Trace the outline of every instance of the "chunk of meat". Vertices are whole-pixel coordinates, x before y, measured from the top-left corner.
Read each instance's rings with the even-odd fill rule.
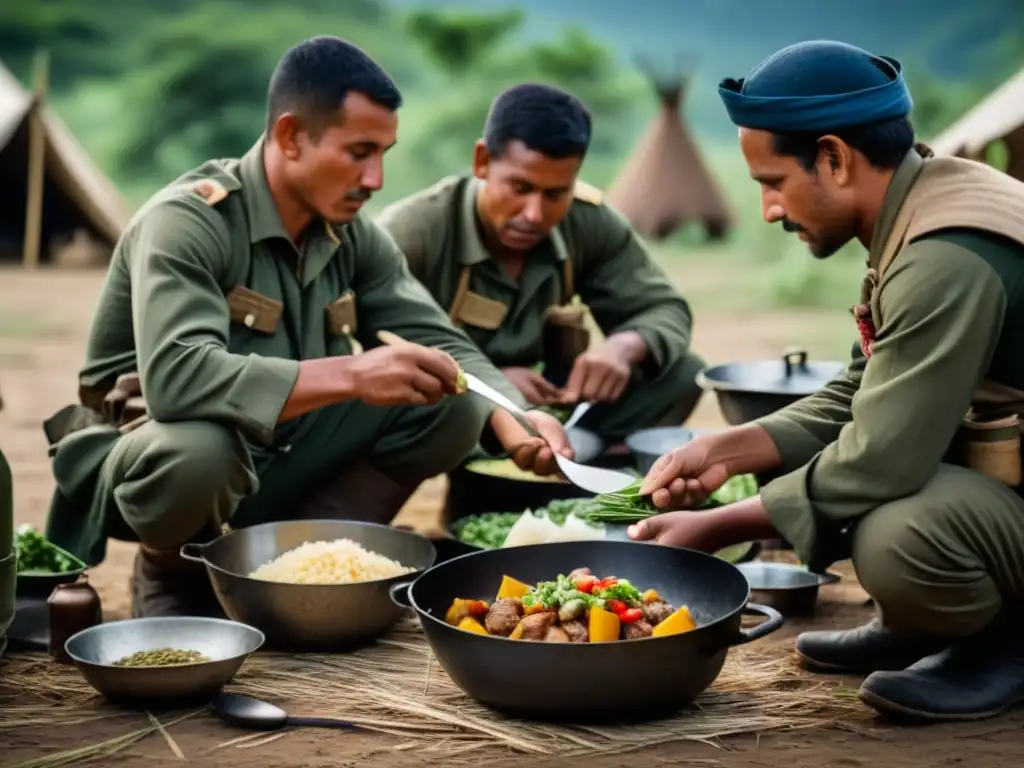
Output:
[[[551,610],[533,614],[527,617],[522,620],[522,635],[521,639],[528,640],[541,641],[545,639],[548,629],[554,625],[558,614]]]
[[[671,605],[661,599],[641,605],[646,621],[655,626],[665,620],[674,610]]]
[[[562,622],[561,627],[568,636],[570,641],[576,643],[584,643],[589,642],[589,629],[586,622],[578,620]]]
[[[485,627],[490,635],[509,636],[524,615],[524,611],[521,601],[517,598],[504,598],[495,602],[488,611],[485,621]]]
[[[545,642],[570,642],[570,636],[561,627],[553,625],[547,629],[544,639]]]
[[[592,576],[592,573],[590,569],[586,567],[578,568],[574,570],[569,573],[568,577],[571,581],[575,581],[583,577],[588,576]]]
[[[622,625],[623,639],[637,639],[651,636],[653,629],[652,625],[643,618],[638,621]]]

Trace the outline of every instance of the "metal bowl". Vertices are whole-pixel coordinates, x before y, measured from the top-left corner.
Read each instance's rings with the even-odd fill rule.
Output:
[[[698,373],[697,382],[701,389],[715,391],[723,417],[731,426],[745,423],[768,415],[819,390],[842,372],[847,365],[837,361],[809,362],[807,352],[801,349],[792,349],[784,352],[780,360],[725,364],[707,368]]]
[[[798,566],[781,563],[761,562],[747,562],[736,566],[747,579],[752,595],[751,599],[761,604],[769,605],[787,616],[805,616],[814,613],[820,586],[838,582],[841,577],[833,573],[817,574]]]
[[[65,650],[88,683],[110,702],[135,708],[160,706],[170,708],[206,702],[232,680],[249,656],[264,644],[264,635],[259,630],[241,623],[222,619],[193,617],[155,617],[110,622],[94,626],[74,634],[65,642]],[[212,660],[204,663],[163,667],[117,667],[113,662],[139,651],[166,647],[197,651]]]
[[[229,617],[257,628],[265,634],[268,645],[282,650],[303,651],[319,650],[332,651],[352,649],[372,642],[385,633],[402,617],[403,612],[388,596],[392,584],[413,578],[434,564],[437,550],[429,540],[412,532],[367,522],[327,521],[292,521],[264,524],[234,531],[203,545],[187,544],[181,548],[181,557],[204,564],[219,602]],[[350,539],[367,549],[414,569],[411,573],[381,580],[337,585],[277,583],[251,578],[247,575],[262,565],[306,542],[331,541],[340,538]]]

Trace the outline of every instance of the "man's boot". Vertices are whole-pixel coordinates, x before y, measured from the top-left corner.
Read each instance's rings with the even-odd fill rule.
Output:
[[[901,671],[878,671],[867,677],[858,693],[862,701],[881,713],[901,717],[934,721],[971,720],[994,716],[1024,700],[1024,648],[1021,644],[1020,622],[997,621],[978,634],[960,641],[941,652],[923,659]]]
[[[951,641],[947,638],[896,634],[883,627],[881,621],[876,618],[867,624],[851,630],[839,631],[816,631],[801,633],[796,639],[796,654],[803,667],[816,671],[858,674],[864,674],[881,670],[900,670],[948,647]]]
[[[135,558],[130,586],[132,601],[132,617],[137,618],[168,616],[191,616],[227,618],[217,599],[204,566],[184,559],[176,552],[159,552],[140,545]],[[213,540],[219,533],[210,529],[195,538],[198,544]]]
[[[407,482],[394,479],[383,471],[376,468],[366,461],[359,461],[352,464],[301,501],[295,513],[295,519],[315,520],[348,520],[377,523],[388,525],[423,481]]]

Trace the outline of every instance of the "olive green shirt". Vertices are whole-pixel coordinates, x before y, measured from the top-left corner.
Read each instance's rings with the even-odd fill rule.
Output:
[[[605,335],[635,330],[646,342],[653,371],[672,364],[685,356],[691,343],[692,319],[690,308],[623,217],[601,200],[578,195],[566,216],[547,239],[534,248],[518,281],[512,278],[490,256],[477,226],[476,195],[480,182],[469,176],[453,176],[385,208],[376,221],[388,231],[405,255],[412,271],[445,310],[449,309],[455,297],[462,266],[472,266],[470,291],[504,304],[509,310],[496,330],[464,324],[466,332],[498,367],[532,365],[542,360],[543,328],[549,306],[561,303],[564,289],[563,260],[571,259],[574,287]]]
[[[285,451],[309,429],[318,412],[277,424],[297,378],[299,361],[353,353],[353,338],[366,348],[377,346],[376,331],[389,330],[411,341],[450,352],[464,367],[520,403],[521,395],[446,316],[411,273],[399,249],[379,227],[363,215],[342,226],[315,220],[296,247],[285,230],[265,179],[262,139],[241,160],[212,160],[176,180],[152,198],[131,220],[115,251],[88,340],[85,366],[79,378],[84,385],[109,388],[120,374],[138,370],[151,418],[160,421],[212,420],[237,426],[254,452]],[[490,405],[480,399],[480,407],[490,411]]]
[[[1024,246],[1000,236],[973,228],[934,232],[905,245],[878,285],[882,322],[877,329],[871,357],[854,359],[845,372],[819,392],[759,421],[781,452],[784,475],[763,487],[761,499],[776,528],[792,543],[803,562],[819,568],[850,556],[852,524],[878,506],[919,492],[941,464],[972,402],[976,387],[986,379],[1024,390],[1024,359],[1020,354],[1024,340]],[[893,176],[874,235],[872,254],[888,239],[897,211],[917,176],[906,162]]]

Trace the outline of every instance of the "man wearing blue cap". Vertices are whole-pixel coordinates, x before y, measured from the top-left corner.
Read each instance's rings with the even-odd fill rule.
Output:
[[[936,720],[989,717],[1024,699],[1024,518],[1019,428],[1024,402],[1024,184],[978,162],[936,157],[915,142],[908,116],[912,103],[898,62],[839,42],[815,41],[790,46],[769,57],[742,80],[725,80],[719,88],[753,179],[761,185],[763,217],[799,234],[816,258],[827,258],[855,237],[868,251],[868,268],[855,314],[863,352],[822,391],[763,419],[702,438],[661,458],[640,489],[661,509],[693,508],[734,473],[773,473],[759,497],[711,511],[662,514],[632,529],[633,538],[709,551],[743,540],[784,536],[810,568],[818,572],[836,560],[852,558],[860,581],[880,610],[878,619],[851,631],[802,633],[796,652],[809,667],[867,674],[860,698],[879,711]]]

